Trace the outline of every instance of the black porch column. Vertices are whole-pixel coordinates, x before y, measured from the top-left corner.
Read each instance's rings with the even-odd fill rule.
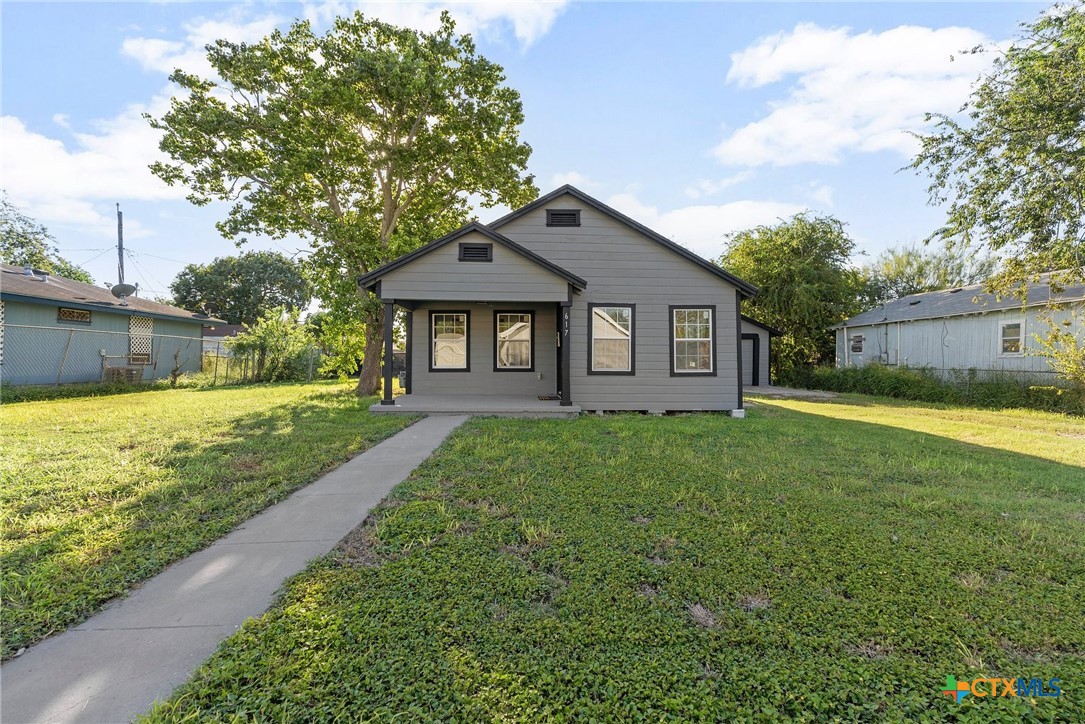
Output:
[[[384,306],[385,317],[384,324],[385,347],[384,352],[384,381],[383,398],[380,405],[393,405],[394,349],[393,329],[394,319],[394,301],[385,301]]]
[[[571,362],[570,358],[571,338],[570,330],[571,326],[571,300],[567,302],[562,302],[559,309],[560,313],[559,327],[560,331],[561,375],[561,395],[560,406],[572,406],[571,393],[570,372]]]
[[[406,337],[405,346],[405,393],[410,395],[412,386],[413,348],[412,349],[413,328],[413,308],[407,308],[406,315],[405,333]]]

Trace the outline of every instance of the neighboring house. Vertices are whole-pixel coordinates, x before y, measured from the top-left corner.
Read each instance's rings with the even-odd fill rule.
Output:
[[[203,331],[203,354],[217,354],[224,357],[232,356],[232,351],[226,346],[225,341],[234,337],[246,327],[242,324],[231,324],[222,323],[206,326]]]
[[[5,264],[0,265],[0,378],[7,384],[52,384],[99,381],[106,379],[151,380],[169,376],[175,366],[182,372],[200,371],[203,327],[218,320],[133,296],[122,302],[104,288]]]
[[[851,318],[836,328],[836,357],[838,366],[876,363],[947,370],[1014,371],[1038,373],[1052,373],[1046,358],[1029,353],[1037,348],[1035,336],[1044,334],[1048,327],[1039,317],[1048,312],[1047,305],[1052,300],[1064,303],[1066,308],[1052,313],[1058,323],[1068,322],[1070,331],[1083,332],[1080,314],[1085,304],[1085,286],[1076,286],[1053,293],[1045,275],[1038,283],[1030,285],[1024,303],[1019,297],[997,298],[976,285],[903,297]]]
[[[398,403],[405,408],[413,398],[440,396],[451,408],[497,397],[554,398],[553,405],[568,409],[667,411],[692,410],[742,411],[742,381],[767,384],[769,328],[740,320],[739,302],[757,292],[755,287],[574,188],[564,186],[490,224],[472,223],[360,278],[358,283],[384,301],[386,312],[386,359],[390,356],[394,307],[407,308],[406,397]],[[743,373],[743,336],[748,333],[748,365],[756,361],[756,373]],[[384,406],[395,406],[386,383]]]

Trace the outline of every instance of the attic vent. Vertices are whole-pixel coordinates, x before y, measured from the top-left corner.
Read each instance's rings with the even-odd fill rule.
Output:
[[[545,224],[549,227],[553,226],[576,227],[580,227],[580,209],[574,209],[565,210],[559,209],[547,209],[546,212],[547,219]]]
[[[920,304],[922,300],[916,300],[909,302],[910,307],[911,306],[914,306]]]
[[[962,288],[953,288],[955,289],[951,289],[949,293],[954,294],[958,293],[962,291]]]
[[[492,244],[475,244],[463,243],[459,245],[459,255],[458,260],[462,262],[492,262],[493,258],[493,248]]]

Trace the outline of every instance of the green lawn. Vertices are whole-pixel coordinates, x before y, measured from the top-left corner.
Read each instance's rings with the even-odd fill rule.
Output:
[[[150,720],[538,720],[797,719],[899,720],[1085,719],[1085,421],[1038,413],[950,410],[846,397],[827,403],[764,401],[740,421],[717,415],[583,417],[574,421],[472,420],[464,426],[332,554],[295,578],[270,613],[243,626],[190,681],[150,715]],[[939,694],[950,674],[960,681],[983,677],[1060,678],[1062,698],[967,698],[959,705]]]
[[[15,651],[84,619],[105,602],[182,557],[204,547],[247,518],[328,470],[410,423],[402,418],[370,416],[366,409],[375,399],[359,400],[343,386],[331,383],[159,391],[103,397],[5,404],[0,409],[0,487],[2,598],[3,655],[6,659]]]

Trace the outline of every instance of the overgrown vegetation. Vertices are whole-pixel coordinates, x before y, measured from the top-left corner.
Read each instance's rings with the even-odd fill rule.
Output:
[[[0,505],[3,657],[85,618],[103,603],[184,556],[205,546],[244,520],[358,452],[403,428],[409,421],[393,416],[370,416],[366,408],[375,398],[359,399],[341,385],[265,385],[240,388],[147,391],[143,394],[3,405],[0,409]]]
[[[1001,409],[1022,408],[1085,415],[1085,391],[1052,385],[1051,375],[1031,375],[1026,373],[965,370],[952,370],[944,377],[928,368],[892,367],[876,364],[840,368],[829,366],[795,368],[779,379],[779,384],[786,386],[846,393],[856,393],[916,401]]]
[[[330,555],[293,580],[272,612],[248,623],[168,701],[150,715],[151,721],[509,720],[706,721],[1003,719],[1083,720],[1085,705],[1071,683],[1085,678],[1085,630],[1080,625],[1085,597],[1085,421],[1041,413],[941,409],[857,403],[778,402],[754,406],[744,421],[717,415],[582,417],[574,421],[471,420]],[[939,693],[951,673],[961,680],[987,675],[1062,678],[1061,699],[966,699],[959,705]]]
[[[306,325],[299,322],[299,311],[279,307],[268,311],[255,322],[224,342],[227,347],[235,356],[252,358],[252,379],[262,382],[299,381],[311,376],[313,361],[317,353],[316,343]]]

